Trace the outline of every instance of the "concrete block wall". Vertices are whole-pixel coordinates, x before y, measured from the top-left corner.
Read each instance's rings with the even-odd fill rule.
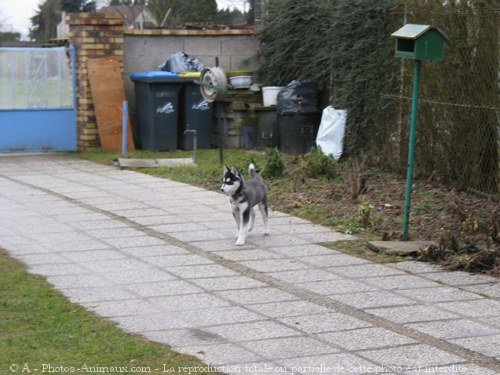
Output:
[[[107,56],[117,56],[122,57],[123,53],[123,29],[124,21],[120,14],[81,13],[73,13],[68,16],[67,22],[69,26],[69,43],[75,46],[76,52],[77,92],[77,115],[78,137],[78,150],[83,151],[99,147],[99,139],[95,114],[88,77],[87,62],[89,58],[95,58]]]
[[[210,67],[215,66],[215,58],[219,57],[219,65],[225,70],[256,70],[258,66],[257,56],[259,44],[253,29],[244,29],[240,30],[124,30],[124,78],[126,93],[132,112],[135,108],[135,99],[133,83],[129,78],[132,73],[143,71],[158,70],[158,66],[162,64],[174,53],[179,51],[202,60],[205,66]]]

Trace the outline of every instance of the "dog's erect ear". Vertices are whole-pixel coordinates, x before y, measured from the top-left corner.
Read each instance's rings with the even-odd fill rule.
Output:
[[[225,174],[229,172],[229,169],[225,164],[223,168],[223,173]]]
[[[239,176],[241,175],[238,169],[234,166],[233,166],[231,170],[231,171],[235,176]]]

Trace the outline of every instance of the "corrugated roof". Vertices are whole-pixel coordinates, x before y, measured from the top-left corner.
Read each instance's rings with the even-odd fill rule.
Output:
[[[410,39],[415,39],[426,32],[431,29],[435,29],[436,30],[443,35],[443,36],[448,42],[448,37],[438,28],[430,25],[420,24],[406,24],[395,32],[390,35],[396,37]]]

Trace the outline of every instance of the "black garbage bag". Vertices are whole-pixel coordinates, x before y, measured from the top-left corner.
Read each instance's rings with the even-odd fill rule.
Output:
[[[169,57],[165,62],[165,63],[159,66],[160,70],[178,73],[183,72],[201,71],[204,67],[203,63],[200,59],[191,57],[185,53],[181,52],[176,52]]]
[[[293,80],[284,88],[279,93],[277,99],[277,114],[288,113],[295,113],[314,112],[319,110],[318,102],[319,90],[316,82],[311,80],[303,81]]]

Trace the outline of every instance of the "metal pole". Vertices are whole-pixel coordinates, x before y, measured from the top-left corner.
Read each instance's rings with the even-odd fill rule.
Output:
[[[224,163],[223,146],[223,136],[222,117],[221,119],[222,114],[221,107],[222,103],[217,101],[216,104],[217,108],[217,112],[218,132],[218,137],[219,153],[219,157],[221,165],[225,164]]]
[[[414,83],[413,88],[412,109],[411,116],[410,133],[408,157],[407,176],[404,213],[404,220],[402,237],[403,241],[407,241],[408,239],[409,220],[410,212],[412,188],[412,184],[414,164],[414,154],[416,138],[416,131],[417,119],[418,105],[420,70],[420,60],[415,60]]]
[[[189,124],[186,125],[187,129],[184,131],[184,135],[188,133],[192,133],[193,135],[193,156],[192,158],[194,163],[197,163],[197,131],[194,129],[189,129]]]
[[[193,137],[193,162],[196,163],[197,163],[197,134],[196,130],[194,130]]]
[[[123,101],[122,112],[122,156],[125,156],[127,152],[127,136],[128,116],[128,103],[125,99],[125,101]]]

